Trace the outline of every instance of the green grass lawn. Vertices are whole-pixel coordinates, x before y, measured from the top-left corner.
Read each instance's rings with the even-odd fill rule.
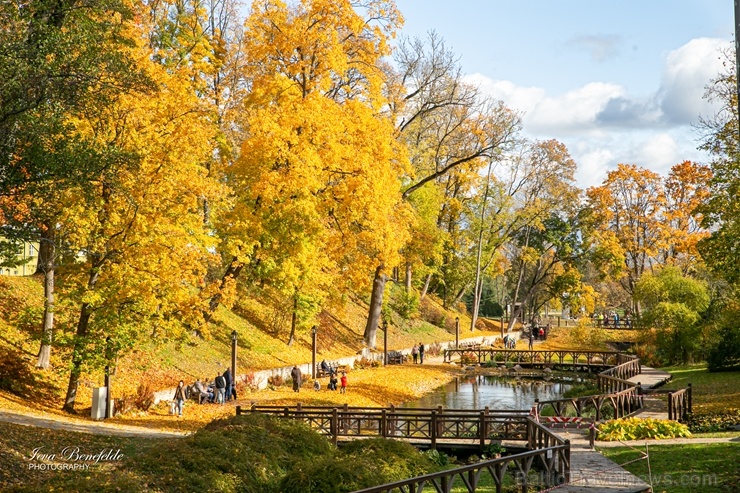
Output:
[[[649,466],[655,493],[689,493],[700,492],[704,493],[740,491],[740,469],[737,465],[740,461],[740,442],[686,445],[649,445],[648,450],[649,460],[639,460],[623,467],[650,484]],[[618,464],[625,464],[640,457],[644,447],[639,450],[631,448],[605,448],[600,451],[607,457]]]
[[[729,408],[740,408],[740,371],[724,372],[709,372],[706,364],[690,365],[660,368],[673,376],[672,380],[665,385],[665,390],[685,388],[690,382],[692,385],[692,397],[695,413],[722,412]]]

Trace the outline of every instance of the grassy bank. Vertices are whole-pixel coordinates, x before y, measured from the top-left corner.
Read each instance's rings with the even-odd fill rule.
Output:
[[[618,464],[625,464],[624,468],[649,483],[651,476],[655,493],[714,493],[740,491],[740,469],[736,466],[740,460],[740,443],[716,443],[712,444],[680,445],[651,445],[647,448],[649,460],[639,460],[646,447],[632,448],[606,448],[600,450],[604,455]],[[627,464],[634,460],[638,461]]]

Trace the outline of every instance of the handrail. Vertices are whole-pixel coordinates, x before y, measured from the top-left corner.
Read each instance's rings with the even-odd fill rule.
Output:
[[[570,442],[554,434],[528,416],[527,423],[529,451],[483,461],[473,464],[415,477],[386,484],[354,491],[353,493],[391,493],[395,491],[423,491],[425,486],[433,486],[436,491],[450,491],[456,479],[467,488],[470,493],[475,493],[481,474],[488,473],[499,491],[503,484],[503,472],[507,469],[509,463],[515,463],[518,471],[518,477],[523,492],[528,490],[528,477],[532,467],[536,464],[545,470],[543,477],[547,488],[561,485],[570,481]]]

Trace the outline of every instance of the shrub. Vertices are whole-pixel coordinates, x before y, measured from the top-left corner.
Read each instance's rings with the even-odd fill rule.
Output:
[[[151,382],[143,381],[137,388],[137,392],[133,399],[133,407],[140,410],[145,411],[150,409],[154,402],[154,391]]]
[[[0,390],[4,390],[19,395],[23,395],[29,384],[33,382],[33,376],[21,352],[8,347],[0,347]]]
[[[268,385],[274,388],[279,387],[285,384],[285,382],[282,376],[278,374],[277,374],[269,376],[268,379]]]
[[[381,362],[377,360],[373,360],[363,357],[355,360],[354,367],[361,369],[379,367]]]
[[[446,327],[445,322],[447,318],[447,313],[429,300],[426,298],[420,302],[420,314],[422,319],[430,323],[439,327]]]
[[[237,384],[237,392],[243,392],[244,390],[248,390],[252,392],[256,391],[259,387],[254,373],[250,372],[244,376],[243,380]]]
[[[686,425],[678,422],[667,420],[661,420],[650,418],[633,418],[622,418],[605,422],[598,426],[598,432],[597,439],[607,441],[633,440],[644,439],[664,439],[680,437],[690,437],[691,433]]]
[[[478,360],[478,359],[475,353],[469,352],[463,352],[460,359],[462,365],[468,365],[477,364]]]
[[[740,326],[735,325],[736,321],[719,329],[716,343],[710,348],[707,359],[708,366],[708,370],[712,372],[718,371],[729,370],[740,368]]]
[[[562,398],[570,398],[586,396],[597,395],[603,393],[597,386],[592,383],[582,383],[584,384],[579,384],[572,387],[570,389],[563,393]]]
[[[442,352],[442,347],[440,343],[436,342],[435,342],[425,347],[425,355],[430,356],[438,356],[443,353]]]
[[[408,320],[418,314],[420,303],[419,295],[414,290],[406,291],[405,289],[399,291],[392,300],[390,304],[391,308],[397,312],[402,319]]]

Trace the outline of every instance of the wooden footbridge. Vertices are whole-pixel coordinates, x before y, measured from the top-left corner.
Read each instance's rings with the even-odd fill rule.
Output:
[[[309,406],[252,406],[248,408],[236,407],[237,414],[259,413],[300,420],[337,443],[344,440],[380,437],[405,440],[421,448],[473,449],[480,452],[490,443],[504,443],[512,454],[449,470],[361,490],[353,493],[418,493],[425,492],[450,493],[453,487],[472,493],[476,493],[483,478],[500,492],[513,471],[519,491],[528,492],[532,486],[542,491],[556,488],[560,491],[599,492],[647,492],[647,485],[637,480],[625,488],[593,489],[574,484],[570,489],[572,471],[577,471],[581,479],[591,466],[581,467],[582,463],[597,463],[579,447],[575,469],[571,454],[571,443],[540,422],[541,414],[582,418],[589,413],[591,423],[605,417],[621,417],[631,415],[643,408],[643,390],[639,382],[642,370],[639,358],[614,352],[562,351],[521,351],[490,348],[450,349],[445,351],[445,360],[450,361],[456,355],[473,352],[481,363],[487,360],[515,362],[521,366],[544,368],[601,369],[596,381],[603,394],[577,398],[537,402],[533,409],[516,411],[444,409],[440,407],[427,409],[331,407]],[[687,393],[679,390],[669,401],[674,419],[683,418],[690,407],[690,388]]]

